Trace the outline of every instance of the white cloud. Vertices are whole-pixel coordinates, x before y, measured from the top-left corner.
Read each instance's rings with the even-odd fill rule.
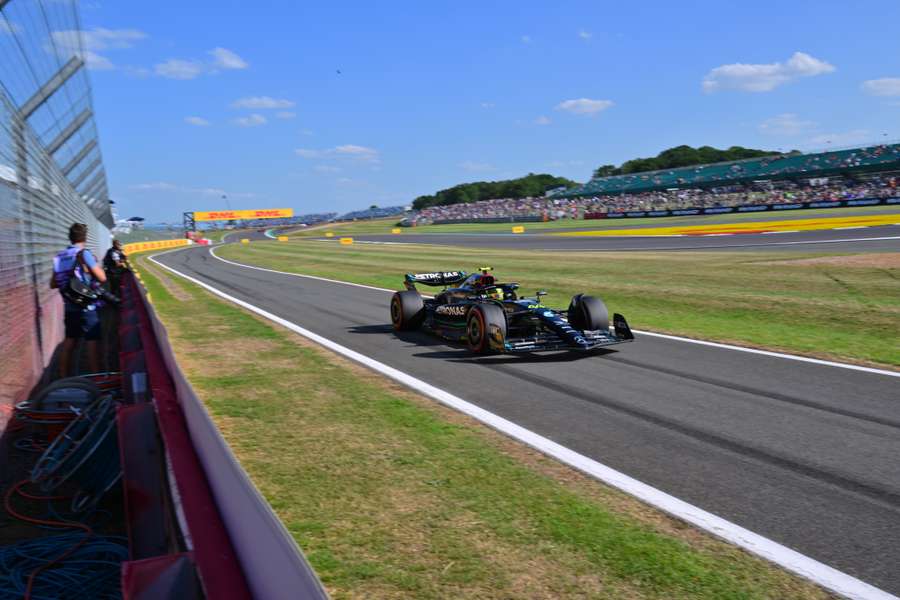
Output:
[[[211,124],[208,120],[198,116],[188,116],[190,117],[185,117],[184,121],[188,124],[196,126],[208,126]]]
[[[314,171],[322,173],[336,173],[342,170],[338,167],[327,165],[317,165],[313,167]]]
[[[238,99],[230,105],[234,108],[261,109],[285,109],[295,106],[295,102],[285,99],[280,99],[267,96],[253,96]]]
[[[551,119],[546,116],[542,115],[542,116],[537,117],[534,122],[537,125],[539,125],[543,126],[548,125],[552,123]]]
[[[482,172],[495,171],[496,167],[488,163],[467,160],[462,162],[458,165],[461,169],[472,172]]]
[[[157,75],[171,79],[184,80],[194,79],[203,73],[204,67],[201,63],[194,61],[175,59],[168,59],[170,60],[154,65],[154,71]]]
[[[112,30],[104,28],[95,28],[91,30],[85,30],[81,32],[84,45],[87,49],[96,50],[119,49],[133,48],[134,44],[147,38],[147,34],[139,30],[133,29],[126,29]]]
[[[232,70],[245,69],[250,65],[233,51],[221,47],[217,47],[207,52],[212,58],[211,60],[181,59],[170,59],[153,67],[156,75],[172,79],[187,80],[193,79],[203,75],[209,75],[216,74],[223,70]]]
[[[860,129],[837,133],[828,133],[815,136],[809,140],[809,145],[816,147],[839,147],[859,144],[872,141],[873,137],[870,130]]]
[[[352,157],[364,161],[377,161],[378,157],[378,152],[374,149],[367,147],[350,144],[335,147],[333,150],[335,154]]]
[[[315,133],[311,130],[307,129],[302,129],[304,130],[300,130],[300,134],[306,136],[313,136],[314,134]]]
[[[312,159],[345,159],[375,164],[379,162],[379,153],[375,149],[363,146],[351,144],[347,144],[328,149],[319,150],[302,148],[295,149],[295,154],[303,158]]]
[[[480,105],[481,107],[486,109],[495,107],[495,103],[489,102],[482,102]]]
[[[802,52],[796,52],[785,62],[762,64],[748,64],[738,63],[722,65],[711,70],[703,79],[702,88],[707,93],[728,89],[753,92],[768,92],[783,84],[802,77],[809,77],[834,72],[835,66]]]
[[[219,196],[226,195],[231,198],[257,198],[258,194],[250,192],[233,192],[217,187],[197,187],[183,186],[163,181],[143,183],[130,185],[129,188],[136,191],[159,192],[163,191],[168,192],[174,192],[208,196]]]
[[[584,98],[572,99],[561,102],[554,109],[564,111],[574,114],[587,115],[593,116],[613,106],[614,102],[610,100],[597,100]]]
[[[100,53],[105,51],[131,48],[138,42],[148,37],[146,33],[135,29],[121,29],[115,30],[103,28],[96,28],[89,30],[60,30],[51,32],[51,42],[48,48],[50,52],[56,51],[64,60],[73,55],[80,55],[90,70],[110,70],[115,68],[111,60]]]
[[[276,118],[285,120],[292,119],[296,117],[296,113],[289,111],[280,111],[274,114]]]
[[[532,42],[532,38],[528,35],[522,35],[520,39],[522,43],[526,44],[530,44]]]
[[[813,121],[801,119],[799,116],[793,113],[783,113],[765,120],[760,124],[758,128],[761,133],[769,135],[794,136],[809,132],[815,128],[817,124]]]
[[[578,33],[579,38],[580,38],[586,41],[591,39],[593,34],[582,29]]]
[[[168,182],[159,181],[155,182],[136,184],[129,186],[131,189],[144,191],[170,191],[179,188],[176,185]]]
[[[186,190],[192,191],[204,195],[211,196],[213,195],[218,196],[227,195],[226,190],[219,188],[202,188],[196,189],[186,188]]]
[[[213,57],[213,67],[229,70],[236,70],[245,69],[250,65],[233,51],[221,47],[217,47],[207,52]]]
[[[254,113],[247,116],[241,117],[234,119],[234,123],[240,126],[245,127],[252,127],[266,124],[267,120],[264,116],[256,113]]]
[[[879,96],[900,96],[900,78],[881,78],[879,79],[869,80],[865,81],[862,85],[863,90],[870,95]]]

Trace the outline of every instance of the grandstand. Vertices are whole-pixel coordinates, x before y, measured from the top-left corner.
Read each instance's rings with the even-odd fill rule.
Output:
[[[805,154],[798,153],[770,155],[766,157],[629,174],[595,178],[581,186],[558,191],[551,197],[560,198],[646,192],[676,188],[693,188],[704,189],[764,180],[793,180],[839,176],[855,176],[862,173],[900,170],[900,143],[896,143]]]
[[[698,187],[676,188],[639,192],[613,193],[579,196],[496,199],[429,207],[409,216],[400,223],[405,226],[474,222],[519,222],[624,216],[665,216],[669,214],[692,214],[767,210],[772,207],[785,208],[813,208],[894,203],[900,195],[900,173],[879,171],[860,174],[853,171],[850,178],[844,176],[757,181],[749,183],[720,182],[717,187],[702,189]]]
[[[409,210],[407,206],[394,206],[392,207],[371,207],[368,209],[349,212],[341,216],[337,219],[342,221],[349,220],[361,220],[391,217],[401,215]]]

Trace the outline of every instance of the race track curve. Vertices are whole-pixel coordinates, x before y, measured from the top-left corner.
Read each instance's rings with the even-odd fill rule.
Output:
[[[217,260],[207,248],[194,247],[157,256],[164,264],[350,348],[410,374],[622,472],[894,594],[900,593],[900,385],[898,377],[639,335],[636,341],[592,357],[562,353],[539,356],[472,357],[465,349],[447,345],[423,333],[394,334],[389,324],[389,292],[252,269]],[[627,305],[609,307],[628,316]]]

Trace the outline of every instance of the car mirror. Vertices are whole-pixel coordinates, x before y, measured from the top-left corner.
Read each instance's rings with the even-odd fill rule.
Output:
[[[537,298],[540,298],[547,295],[547,292],[544,290],[537,290],[535,294]]]

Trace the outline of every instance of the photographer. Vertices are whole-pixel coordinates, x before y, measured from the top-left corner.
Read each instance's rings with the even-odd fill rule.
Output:
[[[85,339],[90,372],[98,372],[100,368],[99,341],[102,335],[100,318],[98,310],[101,304],[97,295],[91,292],[97,285],[106,282],[106,275],[91,252],[85,246],[87,238],[87,225],[75,222],[69,229],[70,245],[55,256],[53,260],[53,273],[50,283],[51,288],[60,290],[64,300],[65,316],[65,338],[59,360],[60,377],[68,376],[75,348],[80,339]]]
[[[109,283],[109,289],[113,293],[118,295],[120,287],[122,274],[129,268],[126,255],[125,254],[120,240],[113,240],[112,246],[107,252],[103,260],[104,269]]]

